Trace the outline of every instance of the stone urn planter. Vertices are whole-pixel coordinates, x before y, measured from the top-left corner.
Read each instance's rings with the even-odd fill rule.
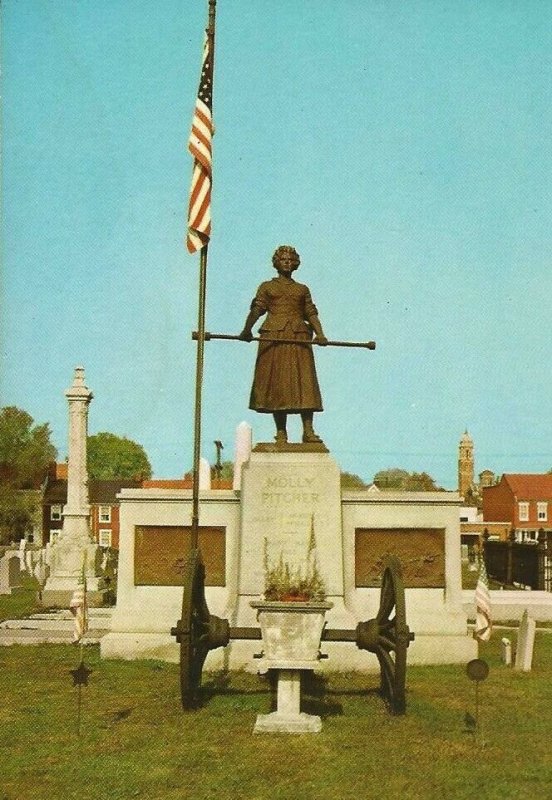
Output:
[[[267,661],[282,662],[310,662],[318,660],[321,638],[325,622],[325,614],[334,605],[326,601],[261,601],[251,601],[250,605],[257,610],[257,617],[260,625],[263,644],[263,656]]]

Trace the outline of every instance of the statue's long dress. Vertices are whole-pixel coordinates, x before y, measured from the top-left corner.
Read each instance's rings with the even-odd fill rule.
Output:
[[[286,344],[263,342],[259,343],[249,407],[259,412],[270,413],[277,411],[296,413],[303,411],[323,411],[322,402],[311,345],[312,329],[308,322],[318,315],[308,287],[289,278],[280,276],[260,285],[251,306],[259,315],[268,314],[259,331],[260,338],[280,339],[294,339],[298,343]]]

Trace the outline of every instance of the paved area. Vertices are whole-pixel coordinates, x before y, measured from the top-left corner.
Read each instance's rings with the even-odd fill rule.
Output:
[[[62,643],[67,644],[73,641],[74,620],[69,610],[59,610],[61,611],[39,613],[24,619],[6,620],[0,623],[0,646],[7,646],[17,644],[35,644],[46,643],[57,644]],[[110,630],[112,610],[111,608],[89,609],[89,629],[82,639],[84,644],[96,644]]]
[[[19,644],[62,643],[71,643],[73,639],[74,620],[68,609],[52,612],[37,613],[28,618],[15,620],[6,620],[0,623],[0,646]],[[497,626],[501,623],[519,620],[525,609],[537,622],[552,622],[552,593],[536,591],[506,591],[494,590],[490,592],[493,621]],[[89,610],[89,629],[83,638],[83,644],[96,644],[110,630],[113,608],[94,608]],[[462,594],[464,610],[471,619],[475,618],[474,590],[464,590]]]

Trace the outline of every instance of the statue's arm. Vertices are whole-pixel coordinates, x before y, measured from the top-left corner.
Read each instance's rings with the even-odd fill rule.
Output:
[[[317,309],[310,295],[310,291],[307,289],[305,300],[305,317],[312,328],[315,335],[314,340],[317,344],[324,345],[327,343],[327,338],[323,331],[322,325],[319,318]]]
[[[324,345],[326,344],[328,340],[323,331],[318,315],[313,315],[308,320],[315,334],[314,340],[317,344]]]
[[[251,341],[253,337],[252,328],[256,321],[265,313],[255,297],[252,303],[250,311],[248,314],[243,328],[239,335],[239,338],[246,341]]]

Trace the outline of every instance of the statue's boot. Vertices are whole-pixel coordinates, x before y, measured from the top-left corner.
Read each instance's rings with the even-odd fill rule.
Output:
[[[285,430],[278,430],[275,437],[275,441],[277,445],[282,445],[287,444],[288,440],[287,433]]]
[[[303,443],[322,443],[321,437],[316,434],[311,424],[306,423],[304,426],[302,439]]]

